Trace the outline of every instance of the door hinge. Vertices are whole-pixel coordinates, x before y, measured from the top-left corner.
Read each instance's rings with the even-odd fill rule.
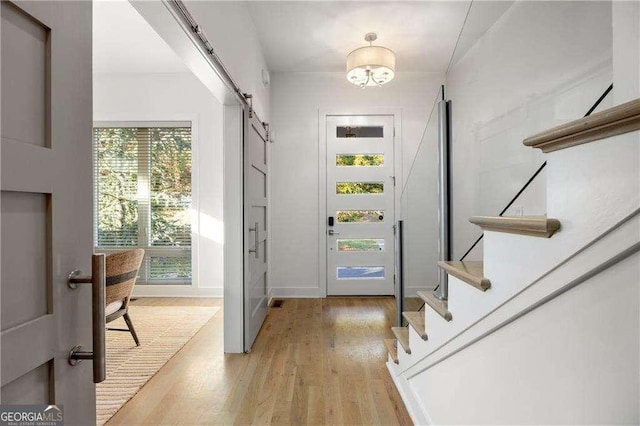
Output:
[[[395,138],[396,134],[396,129],[397,128],[393,127],[393,135]]]
[[[396,184],[396,177],[394,176],[390,176],[390,177],[393,181],[393,185],[395,188]]]

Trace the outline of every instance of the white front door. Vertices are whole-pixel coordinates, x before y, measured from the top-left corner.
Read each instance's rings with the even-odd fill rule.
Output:
[[[394,295],[394,289],[394,136],[394,117],[390,115],[361,115],[357,116],[326,116],[327,164],[327,295]]]
[[[92,361],[85,361],[73,367],[67,361],[69,352],[75,345],[82,345],[84,351],[92,351],[91,285],[72,290],[67,285],[67,274],[76,269],[91,275],[92,237],[92,154],[91,149],[92,103],[91,49],[92,37],[92,2],[1,1],[1,37],[1,254],[1,389],[0,400],[2,404],[28,404],[63,405],[65,425],[95,425],[95,388],[92,377]]]
[[[245,314],[244,347],[245,352],[249,352],[265,319],[267,311],[267,247],[268,235],[267,231],[268,199],[268,144],[266,132],[262,124],[255,116],[251,117],[245,111],[244,152],[244,246],[245,269],[244,310]]]

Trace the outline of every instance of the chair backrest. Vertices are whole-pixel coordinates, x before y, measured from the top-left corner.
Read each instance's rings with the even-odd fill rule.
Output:
[[[126,307],[133,290],[140,267],[145,253],[143,249],[135,249],[106,256],[106,303],[107,305],[115,301],[124,300],[123,308]]]

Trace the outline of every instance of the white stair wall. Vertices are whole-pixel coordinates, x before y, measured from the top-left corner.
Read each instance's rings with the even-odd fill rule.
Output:
[[[592,382],[598,384],[599,392],[618,393],[617,389],[610,387],[610,372],[603,370],[602,380],[583,370],[584,363],[570,363],[578,347],[582,356],[591,359],[587,364],[597,367],[606,352],[613,369],[630,371],[622,365],[638,369],[638,363],[630,364],[629,360],[638,359],[640,329],[638,316],[640,260],[637,254],[520,318],[521,314],[561,291],[584,274],[631,248],[640,246],[640,210],[636,210],[630,218],[599,237],[531,285],[519,286],[517,292],[494,291],[498,288],[492,281],[492,289],[482,292],[451,276],[449,308],[454,320],[447,322],[430,308],[426,308],[426,321],[429,340],[424,342],[417,333],[410,331],[411,356],[401,352],[399,365],[388,365],[397,385],[403,388],[405,402],[419,411],[412,415],[417,424],[424,424],[432,419],[438,424],[461,422],[466,423],[513,423],[517,412],[521,418],[543,421],[544,415],[530,413],[522,406],[527,402],[520,397],[528,393],[518,386],[530,387],[541,394],[535,401],[541,401],[563,387],[554,385],[559,381],[563,383],[564,377],[549,379],[546,388],[539,383],[541,365],[547,355],[559,363],[576,396],[586,394],[582,388]],[[467,407],[470,417],[459,417],[462,406],[458,406],[454,394],[465,394],[457,387],[492,386],[494,382],[510,390],[512,409],[506,412],[494,405],[484,411],[478,407],[484,405],[483,393],[475,395],[475,402]],[[515,358],[499,359],[507,363],[503,372],[491,377],[481,377],[474,369],[482,370],[484,362],[492,363],[503,346],[515,351],[530,346],[537,348],[537,357],[526,355],[524,364]],[[621,419],[623,415],[633,417],[638,412],[629,412],[628,398],[626,394],[617,404],[610,405],[604,410],[624,408],[618,416],[608,412],[602,418]],[[575,424],[584,421],[575,395],[565,408],[575,416]],[[640,396],[636,374],[621,385],[633,395]],[[467,360],[469,372],[454,363],[457,358],[466,356],[469,351],[476,353],[475,363]],[[596,393],[590,388],[585,400],[592,408]],[[447,398],[433,395],[452,385]],[[483,341],[495,335],[505,337],[488,345]],[[621,356],[617,353],[621,347],[635,349]],[[489,336],[484,335],[506,322],[510,323]],[[520,365],[522,375],[508,371]],[[530,320],[540,328],[531,333]],[[546,311],[550,306],[557,310],[551,314]],[[509,329],[521,330],[514,335]]]
[[[434,424],[518,424],[524,421],[531,424],[610,424],[637,423],[640,418],[638,411],[638,346],[638,283],[627,278],[637,274],[640,258],[636,255],[571,290],[516,321],[504,327],[414,376],[403,375],[414,397],[426,411],[425,418],[430,418]]]

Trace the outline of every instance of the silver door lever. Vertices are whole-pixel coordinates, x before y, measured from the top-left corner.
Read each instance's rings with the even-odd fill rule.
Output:
[[[340,233],[333,230],[334,229],[329,229],[328,231],[328,235],[332,236],[335,235],[339,235]]]

